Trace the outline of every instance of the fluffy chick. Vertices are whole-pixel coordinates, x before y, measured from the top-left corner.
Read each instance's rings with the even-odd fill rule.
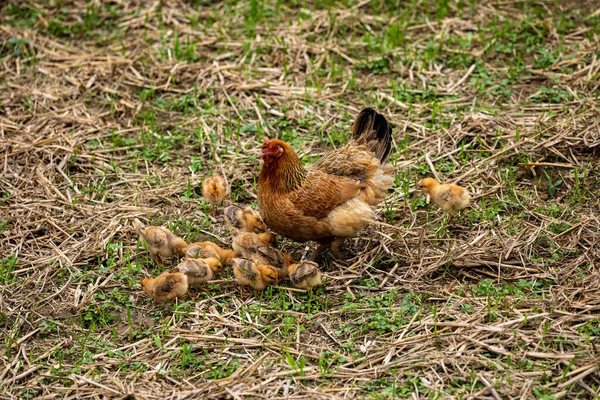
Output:
[[[470,196],[466,188],[453,184],[441,184],[432,178],[425,178],[418,183],[418,189],[426,193],[428,193],[433,202],[444,211],[453,216],[455,212],[466,208],[470,202]]]
[[[162,258],[170,258],[182,252],[188,245],[183,239],[177,236],[167,229],[167,228],[159,226],[150,226],[144,227],[139,220],[136,221],[137,228],[141,238],[145,241],[148,250],[151,256],[159,265],[163,265],[163,261]]]
[[[182,254],[187,258],[200,258],[204,259],[213,257],[218,259],[222,265],[230,258],[236,257],[236,253],[233,251],[228,249],[224,249],[215,243],[208,241],[203,242],[196,242],[192,243],[185,248],[183,250]]]
[[[224,178],[218,175],[214,175],[204,179],[203,184],[203,188],[202,192],[205,200],[212,205],[212,215],[215,216],[216,214],[216,206],[222,204],[222,203],[229,193],[229,188],[224,179]]]
[[[295,287],[307,290],[311,289],[322,284],[322,276],[317,263],[310,261],[304,261],[299,263],[289,265],[289,274],[290,280]]]
[[[221,263],[219,259],[212,257],[211,258],[199,259],[188,258],[183,261],[175,268],[177,271],[186,275],[189,287],[195,287],[200,286],[213,278],[214,274],[220,271],[221,267]]]
[[[238,284],[244,286],[249,286],[258,291],[262,291],[268,286],[278,281],[278,273],[276,269],[271,266],[254,261],[240,258],[233,258],[227,261],[233,267],[235,279]]]
[[[251,259],[267,265],[273,266],[277,271],[280,279],[285,279],[288,275],[288,266],[295,261],[291,255],[270,247],[271,239],[274,235],[266,233],[260,235],[250,232],[239,232],[232,238],[232,247],[236,254],[245,258]]]
[[[256,234],[252,232],[241,232],[235,229],[232,232],[232,248],[234,252],[238,255],[242,256],[246,254],[249,248],[256,247],[271,246],[273,242],[274,235],[270,233]]]
[[[250,207],[241,207],[237,205],[230,205],[224,209],[224,214],[226,222],[230,230],[234,228],[240,231],[258,233],[265,232],[267,228],[261,217]]]
[[[258,235],[259,239],[268,246],[271,247],[277,247],[277,243],[275,234],[271,232],[264,232],[259,234]]]
[[[174,273],[164,272],[156,278],[149,277],[142,279],[141,284],[144,292],[157,302],[166,302],[185,295],[188,290],[188,283],[187,276],[182,273]]]

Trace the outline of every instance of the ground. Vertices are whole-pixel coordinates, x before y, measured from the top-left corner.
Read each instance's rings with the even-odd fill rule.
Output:
[[[598,197],[600,185],[600,13],[594,1],[406,1],[356,0],[303,2],[295,1],[27,1],[12,0],[0,3],[0,398],[91,398],[128,396],[136,399],[189,398],[313,398],[592,398],[600,392],[598,337],[600,333],[600,230]],[[325,286],[311,293],[293,290],[284,281],[260,294],[240,293],[228,269],[218,280],[172,304],[156,304],[141,291],[140,280],[163,271],[150,260],[131,223],[135,217],[149,224],[165,224],[187,240],[208,239],[227,246],[230,240],[220,213],[214,219],[201,195],[202,178],[213,173],[224,173],[232,187],[231,201],[255,206],[261,137],[279,137],[291,143],[306,164],[347,141],[353,117],[367,105],[381,111],[393,125],[395,181],[373,224],[350,243],[353,259],[339,262],[327,255],[320,263],[327,276]],[[426,175],[467,186],[474,197],[471,207],[450,221],[414,187]],[[301,256],[306,246],[280,239],[282,248]]]

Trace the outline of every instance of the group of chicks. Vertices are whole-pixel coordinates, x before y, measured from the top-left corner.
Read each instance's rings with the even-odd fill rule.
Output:
[[[272,233],[267,231],[266,226],[259,215],[250,207],[241,207],[233,204],[224,209],[224,214],[232,239],[232,249],[225,249],[210,241],[189,243],[163,226],[144,226],[136,219],[134,224],[150,255],[156,263],[163,266],[163,259],[178,256],[184,258],[175,268],[175,272],[164,272],[155,278],[144,278],[141,283],[144,292],[157,302],[169,301],[186,295],[190,287],[198,287],[209,281],[227,265],[232,266],[236,282],[242,286],[248,286],[259,292],[279,281],[289,279],[294,286],[301,289],[309,290],[322,284],[322,276],[317,263],[310,261],[296,262],[291,255],[277,249],[276,236]],[[215,206],[218,202],[212,203],[209,196],[208,201]]]
[[[295,287],[307,290],[322,284],[322,276],[317,263],[310,261],[296,262],[290,254],[278,250],[275,235],[267,231],[267,227],[259,215],[250,207],[231,205],[224,209],[224,216],[232,238],[232,249],[225,249],[210,241],[189,243],[162,226],[143,226],[139,220],[135,220],[135,225],[151,256],[159,265],[163,265],[163,259],[177,256],[185,258],[175,267],[175,272],[164,272],[155,278],[146,278],[141,281],[143,291],[156,301],[163,302],[184,296],[191,287],[198,287],[209,281],[227,265],[232,266],[236,282],[240,285],[252,287],[254,290],[261,291],[280,280],[289,279]],[[466,208],[470,202],[470,195],[465,188],[452,184],[441,184],[431,178],[425,178],[418,183],[417,188],[428,194],[434,203],[452,216],[455,212]],[[215,216],[216,206],[222,203],[229,193],[228,185],[220,175],[204,179],[203,186],[203,196],[212,206],[212,212]]]

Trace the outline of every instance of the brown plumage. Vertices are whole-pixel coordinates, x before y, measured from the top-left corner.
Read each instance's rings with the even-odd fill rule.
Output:
[[[393,168],[387,163],[391,149],[391,129],[383,116],[368,107],[360,113],[353,125],[352,139],[346,146],[329,152],[309,168],[305,168],[292,148],[284,141],[266,139],[262,151],[263,164],[258,185],[258,202],[260,211],[267,226],[277,233],[298,242],[313,240],[321,244],[311,258],[316,259],[321,252],[333,244],[332,249],[339,256],[341,252],[337,251],[345,238],[354,236],[372,220],[377,205],[382,202],[393,181]]]
[[[228,260],[228,264],[232,265],[234,271],[234,275],[237,283],[243,286],[249,286],[259,291],[263,290],[268,286],[277,282],[278,278],[278,272],[272,266],[266,265],[256,261],[239,258],[233,258]]]
[[[429,195],[432,201],[440,208],[451,216],[455,215],[455,212],[466,208],[470,202],[470,196],[466,188],[453,184],[441,184],[432,178],[425,178],[418,183],[418,188]]]
[[[213,257],[219,259],[219,260],[223,266],[228,259],[236,256],[235,252],[228,249],[224,249],[215,243],[208,241],[203,242],[196,242],[189,244],[186,248],[182,249],[182,253],[180,254],[188,258],[209,258]]]
[[[203,189],[202,191],[204,199],[212,205],[212,212],[213,216],[216,215],[216,206],[221,204],[229,194],[229,188],[223,177],[216,175],[212,176],[204,179],[203,184]]]
[[[150,226],[144,227],[139,220],[135,219],[135,224],[140,236],[144,241],[151,256],[158,265],[163,265],[163,261],[162,258],[170,258],[182,252],[187,247],[187,243],[181,238],[177,236],[167,229],[167,228],[159,226]]]
[[[289,274],[290,280],[294,286],[302,289],[309,290],[322,284],[322,276],[317,263],[309,261],[304,261],[299,263],[290,265],[289,268]]]
[[[174,268],[187,276],[188,285],[191,287],[197,287],[211,280],[215,273],[219,272],[221,268],[221,263],[219,259],[212,257],[211,258],[201,259],[197,259],[187,258]]]
[[[261,233],[267,230],[266,226],[260,216],[250,207],[241,207],[237,205],[230,205],[224,209],[224,216],[230,230],[234,228],[240,231],[247,232]]]
[[[182,273],[174,273],[164,272],[155,278],[144,278],[141,282],[142,287],[144,292],[153,299],[158,302],[166,302],[185,295],[188,290],[188,284],[186,275]]]

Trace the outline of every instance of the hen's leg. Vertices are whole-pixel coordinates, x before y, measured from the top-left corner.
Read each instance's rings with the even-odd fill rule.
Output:
[[[334,257],[341,260],[345,260],[349,258],[349,256],[348,252],[344,249],[343,244],[344,244],[345,238],[336,238],[331,244],[330,250]]]
[[[316,262],[316,261],[322,254],[325,251],[330,247],[330,243],[325,243],[327,244],[319,244],[319,246],[317,248],[311,255],[308,259],[308,261],[311,261]]]

